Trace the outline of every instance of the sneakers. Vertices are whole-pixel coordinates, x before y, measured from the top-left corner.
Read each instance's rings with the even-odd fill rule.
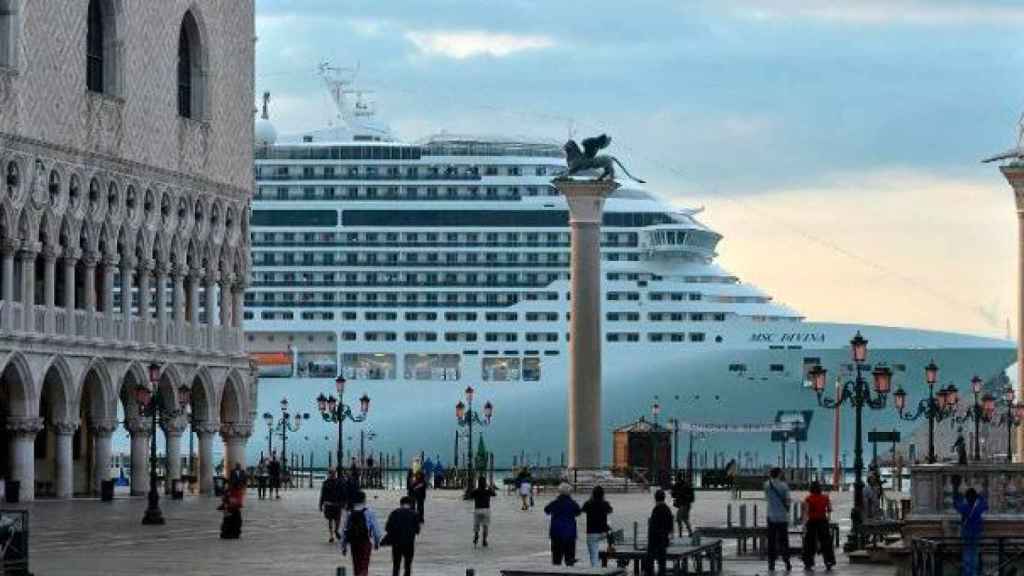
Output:
[[[485,537],[482,542],[482,546],[484,547],[488,547],[488,543],[486,537]]]

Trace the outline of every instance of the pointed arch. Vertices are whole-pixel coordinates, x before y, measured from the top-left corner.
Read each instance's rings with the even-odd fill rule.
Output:
[[[248,402],[244,380],[236,369],[232,369],[227,376],[221,393],[219,406],[220,422],[225,423],[235,423],[246,422],[249,411]]]
[[[83,372],[78,386],[77,403],[84,414],[88,415],[91,421],[97,421],[115,419],[117,414],[116,397],[112,392],[113,386],[110,371],[104,359],[100,357],[93,357]]]
[[[65,358],[61,355],[56,355],[49,359],[41,372],[43,378],[41,382],[40,405],[39,415],[46,418],[48,422],[69,422],[75,419],[72,409],[73,401],[76,397],[73,374]]]
[[[199,366],[191,376],[191,404],[194,423],[217,421],[219,415],[215,408],[216,397],[216,389],[208,369],[204,366]]]
[[[9,416],[30,416],[35,414],[36,407],[31,404],[30,399],[34,398],[35,388],[30,367],[24,355],[18,351],[13,351],[5,358],[0,373],[0,412]]]
[[[205,28],[197,5],[193,4],[182,17],[178,40],[177,84],[178,88],[178,112],[181,117],[199,120],[205,119],[208,105],[206,101],[207,96],[206,81],[208,63]]]
[[[26,207],[21,210],[18,218],[17,237],[21,240],[27,242],[34,242],[37,236],[32,215],[32,210]]]
[[[86,43],[86,79],[87,89],[93,92],[117,95],[119,86],[118,77],[119,70],[117,58],[118,32],[116,6],[114,0],[90,0],[88,7]]]

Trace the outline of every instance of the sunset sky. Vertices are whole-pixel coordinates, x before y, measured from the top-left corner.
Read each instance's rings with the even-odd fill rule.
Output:
[[[978,160],[1015,144],[1018,118],[1024,110],[1024,51],[1020,39],[1024,5],[1013,1],[905,0],[761,0],[544,2],[540,1],[257,0],[257,91],[272,91],[272,116],[280,133],[325,126],[334,110],[315,72],[318,62],[359,67],[359,85],[372,90],[380,115],[403,140],[415,140],[441,131],[563,140],[572,125],[579,136],[604,131],[615,137],[611,150],[678,207],[706,207],[700,219],[726,236],[719,248],[722,265],[814,319],[904,325],[1005,336],[1007,319],[1015,315],[1016,225],[1011,191],[995,167]]]

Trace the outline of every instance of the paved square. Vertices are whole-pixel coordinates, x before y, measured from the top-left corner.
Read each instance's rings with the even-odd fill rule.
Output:
[[[164,527],[142,526],[140,522],[146,503],[144,498],[119,498],[110,504],[91,500],[37,502],[26,506],[31,512],[31,563],[34,574],[44,576],[68,574],[87,576],[158,574],[259,575],[301,574],[333,576],[337,566],[345,566],[351,575],[350,558],[342,557],[336,545],[328,544],[326,525],[316,508],[318,492],[306,489],[282,493],[282,500],[259,501],[251,491],[246,502],[242,539],[235,541],[220,540],[217,500],[194,496],[181,501],[161,500],[167,523]],[[540,496],[533,511],[520,512],[516,498],[502,494],[493,503],[490,548],[472,547],[472,504],[462,501],[458,492],[432,491],[428,494],[426,523],[417,544],[413,574],[463,576],[470,567],[479,575],[497,575],[500,568],[542,565],[548,563],[547,519],[541,508],[552,497],[548,494]],[[653,503],[651,494],[610,495],[613,528],[631,528],[633,521],[644,522]],[[698,492],[693,515],[694,525],[724,525],[727,493]],[[734,559],[734,544],[726,542],[726,573],[747,575],[767,573],[764,561]],[[382,523],[401,495],[394,491],[370,491],[369,501]],[[891,567],[849,566],[841,553],[835,574],[879,575],[896,573]],[[373,555],[371,574],[391,574],[390,550],[383,548]],[[846,526],[849,494],[840,494],[837,518]],[[741,501],[751,509],[757,504],[763,520],[764,502],[751,496]],[[585,561],[586,547],[581,538],[576,554]],[[794,559],[795,574],[802,565]]]

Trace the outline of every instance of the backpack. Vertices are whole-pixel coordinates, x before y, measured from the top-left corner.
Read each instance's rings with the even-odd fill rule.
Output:
[[[350,543],[369,541],[369,530],[365,514],[365,510],[352,510],[349,516],[349,524],[347,532],[348,540]]]

